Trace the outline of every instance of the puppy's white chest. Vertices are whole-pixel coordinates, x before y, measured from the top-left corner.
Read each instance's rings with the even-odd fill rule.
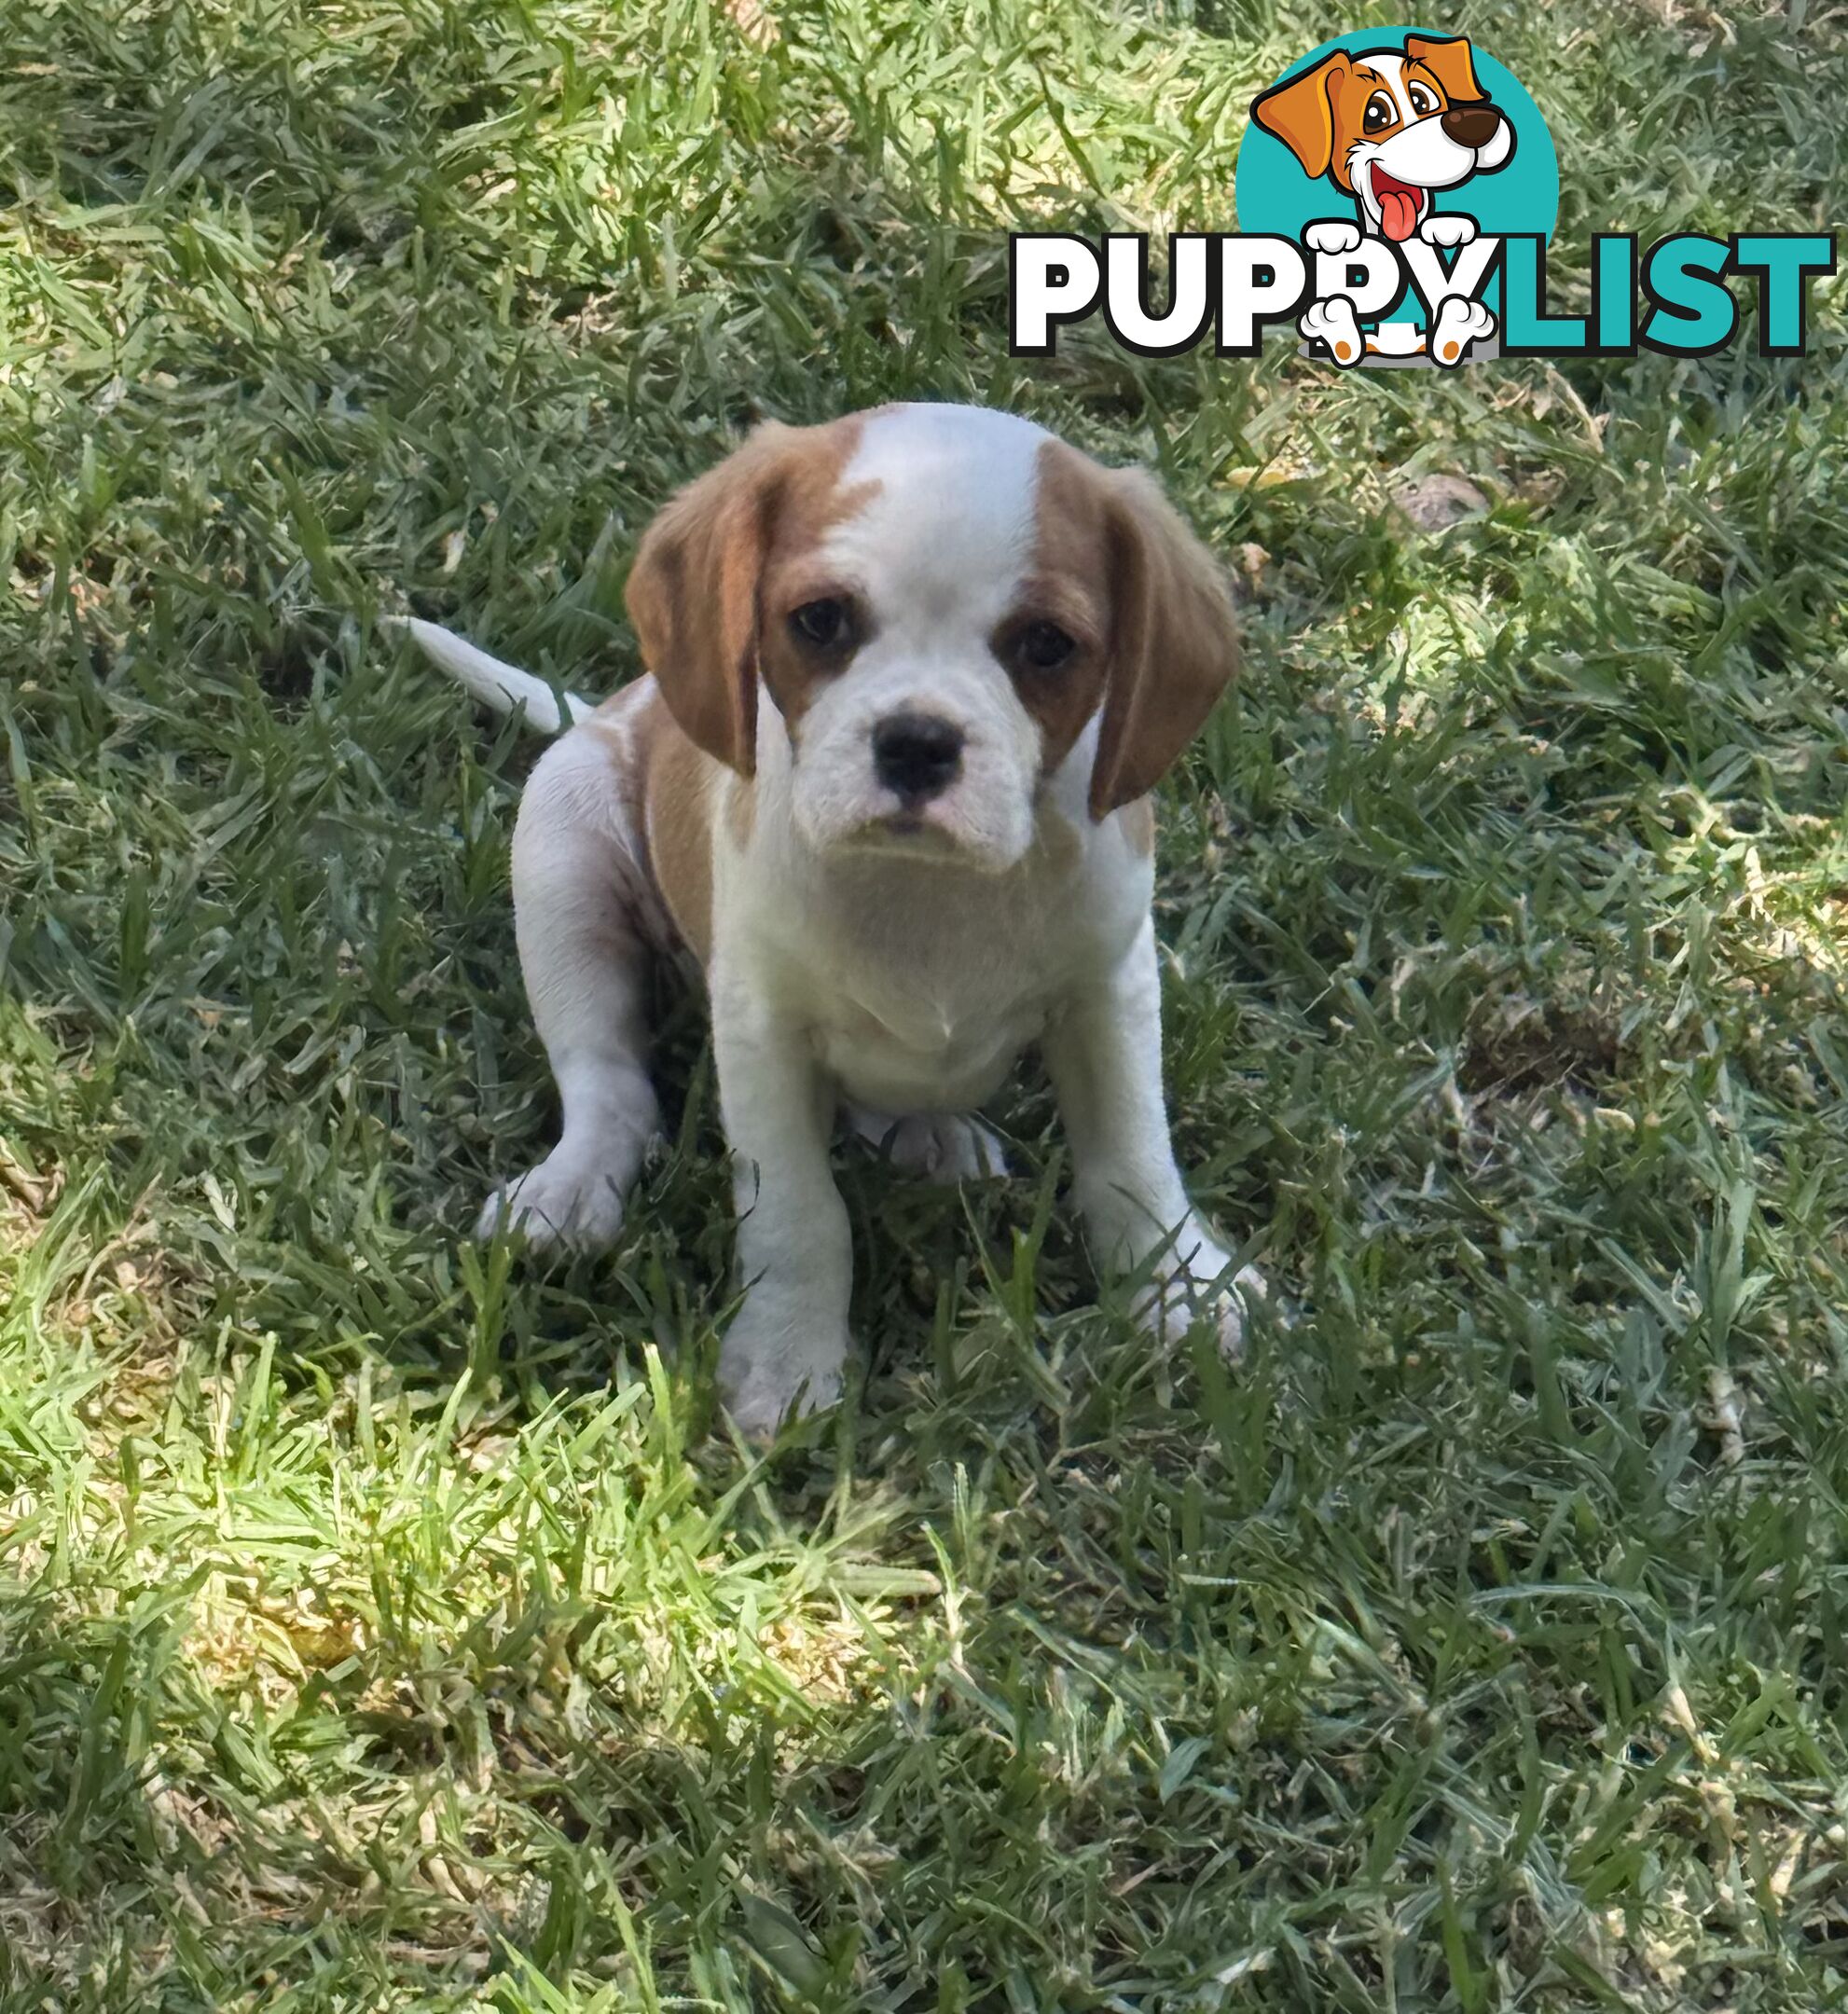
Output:
[[[1021,1052],[1043,1031],[1046,1014],[1042,1004],[1022,1001],[1000,1012],[990,1006],[957,1013],[922,999],[902,1001],[888,998],[872,1004],[844,993],[826,1003],[817,1018],[816,1035],[821,1062],[853,1100],[895,1112],[966,1110],[994,1094]]]
[[[961,873],[928,863],[862,858],[821,862],[786,841],[789,831],[760,800],[756,844],[720,862],[720,938],[740,983],[766,990],[847,1099],[893,1115],[969,1111],[996,1094],[1022,1053],[1042,1037],[1055,1008],[1087,976],[1108,973],[1126,950],[1149,905],[1149,866],[1113,832],[1050,819],[1033,854],[1005,876]]]

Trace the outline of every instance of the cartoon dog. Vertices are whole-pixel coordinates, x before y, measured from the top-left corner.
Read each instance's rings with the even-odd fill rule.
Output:
[[[1475,220],[1462,214],[1436,214],[1435,194],[1506,166],[1515,152],[1514,126],[1480,86],[1468,38],[1411,35],[1402,49],[1339,50],[1262,95],[1251,106],[1254,121],[1287,145],[1311,178],[1326,178],[1356,202],[1358,225],[1334,220],[1311,225],[1304,238],[1310,251],[1339,255],[1358,248],[1362,233],[1400,244],[1415,236],[1433,246],[1461,246],[1476,237]],[[1451,366],[1496,328],[1494,316],[1479,302],[1454,297],[1442,304],[1430,334],[1428,352],[1435,360]],[[1325,342],[1338,364],[1352,365],[1362,355],[1362,338],[1350,302],[1339,297],[1311,304],[1299,327],[1306,340]],[[1408,355],[1427,348],[1424,332],[1403,323],[1385,324],[1363,346],[1377,354]]]

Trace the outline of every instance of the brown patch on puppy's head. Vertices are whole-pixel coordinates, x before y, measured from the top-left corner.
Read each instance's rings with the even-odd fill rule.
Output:
[[[1100,819],[1152,789],[1201,726],[1237,667],[1236,622],[1229,586],[1212,556],[1175,511],[1153,478],[1139,469],[1107,469],[1055,441],[1042,448],[1037,507],[1039,537],[1020,611],[1004,625],[997,651],[1011,667],[1021,700],[1041,726],[1048,773],[1065,759],[1089,719],[1102,709],[1088,798],[1093,817]],[[1028,625],[1049,622],[1066,633],[1076,646],[1059,665],[1045,672],[1003,647],[1011,634],[1026,640]]]
[[[1037,534],[1031,561],[1013,609],[993,638],[994,654],[1011,672],[1019,699],[1041,730],[1041,773],[1050,774],[1062,764],[1101,700],[1110,658],[1111,519],[1110,472],[1062,442],[1049,439],[1039,450],[1035,515]],[[1069,637],[1075,648],[1058,663],[1039,663],[1035,631],[1046,627]]]
[[[754,773],[759,676],[793,726],[806,706],[811,684],[828,669],[824,661],[792,656],[783,600],[801,587],[800,569],[829,527],[862,499],[841,491],[839,476],[856,443],[862,415],[798,429],[765,421],[723,462],[679,491],[647,527],[627,585],[626,600],[643,656],[677,724],[694,743],[746,777]]]

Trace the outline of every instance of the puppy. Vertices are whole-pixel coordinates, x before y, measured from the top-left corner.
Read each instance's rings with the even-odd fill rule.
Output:
[[[1234,608],[1217,567],[1143,473],[1104,468],[1025,420],[969,407],[903,404],[804,429],[767,424],[669,502],[642,537],[627,590],[647,674],[593,710],[423,622],[407,626],[428,655],[480,697],[549,730],[576,722],[534,767],[512,841],[517,938],[531,1009],[562,1097],[563,1134],[545,1160],[490,1199],[479,1230],[518,1223],[532,1243],[612,1241],[658,1116],[642,1013],[648,959],[688,951],[708,984],[723,1121],[733,1157],[742,1301],[723,1343],[720,1378],[735,1420],[752,1438],[836,1399],[848,1349],[849,1232],[829,1162],[836,1117],[917,1173],[945,1181],[1000,1170],[1000,1147],[973,1115],[1029,1043],[1041,1047],[1070,1142],[1076,1193],[1100,1263],[1144,1276],[1138,1318],[1164,1337],[1204,1317],[1235,1350],[1251,1275],[1239,1276],[1191,1207],[1172,1154],[1162,1088],[1150,791],[1207,717],[1235,666]]]
[[[1287,145],[1311,179],[1325,177],[1356,204],[1357,221],[1317,222],[1304,234],[1309,249],[1338,255],[1358,246],[1362,233],[1400,244],[1416,235],[1436,245],[1458,246],[1475,238],[1476,221],[1461,212],[1435,213],[1435,193],[1455,189],[1475,175],[1507,167],[1514,153],[1514,126],[1486,95],[1477,77],[1469,41],[1411,34],[1403,48],[1336,52],[1257,98],[1250,110],[1255,122]],[[1444,303],[1428,346],[1433,359],[1448,366],[1461,360],[1470,343],[1494,333],[1494,319],[1481,304],[1454,297]],[[1326,343],[1338,364],[1358,362],[1363,341],[1351,308],[1337,302],[1304,318],[1304,338]],[[1385,324],[1364,346],[1378,354],[1407,355],[1427,350],[1424,333],[1406,323]]]

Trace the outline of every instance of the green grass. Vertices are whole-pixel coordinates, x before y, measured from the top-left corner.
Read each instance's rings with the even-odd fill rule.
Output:
[[[1793,2009],[1848,2005],[1848,1034],[1841,992],[1848,766],[1848,422],[1841,279],[1817,286],[1811,360],[1660,359],[1338,378],[1276,346],[1260,365],[1125,357],[1086,327],[1046,364],[1005,357],[1005,228],[1017,222],[1225,228],[1245,103],[1341,18],[1262,0],[1168,16],[1002,0],[953,7],[425,0],[20,1],[0,9],[0,2010],[743,2009]],[[1245,677],[1165,797],[1162,914],[1177,1133],[1203,1202],[1262,1259],[1294,1320],[1264,1322],[1243,1369],[1150,1352],[1097,1291],[1067,1207],[1051,1104],[1033,1071],[1000,1111],[1027,1174],[959,1199],[847,1165],[866,1379],[843,1413],[756,1460],[710,1433],[729,1242],[710,1064],[696,1007],[666,1006],[674,1147],[645,1178],[616,1255],[553,1270],[462,1241],[485,1187],[540,1151],[553,1114],[513,955],[504,846],[531,742],[481,719],[379,626],[404,600],[582,689],[633,675],[619,585],[639,526],[758,413],[803,421],[894,395],[974,396],[1034,415],[1110,458],[1149,460],[1249,586]],[[1592,229],[1824,229],[1848,221],[1848,42],[1839,9],[1590,3],[1443,15],[1511,65],[1552,120],[1565,170],[1554,286],[1581,300]],[[1400,504],[1434,475],[1472,483],[1482,507],[1420,532]]]

